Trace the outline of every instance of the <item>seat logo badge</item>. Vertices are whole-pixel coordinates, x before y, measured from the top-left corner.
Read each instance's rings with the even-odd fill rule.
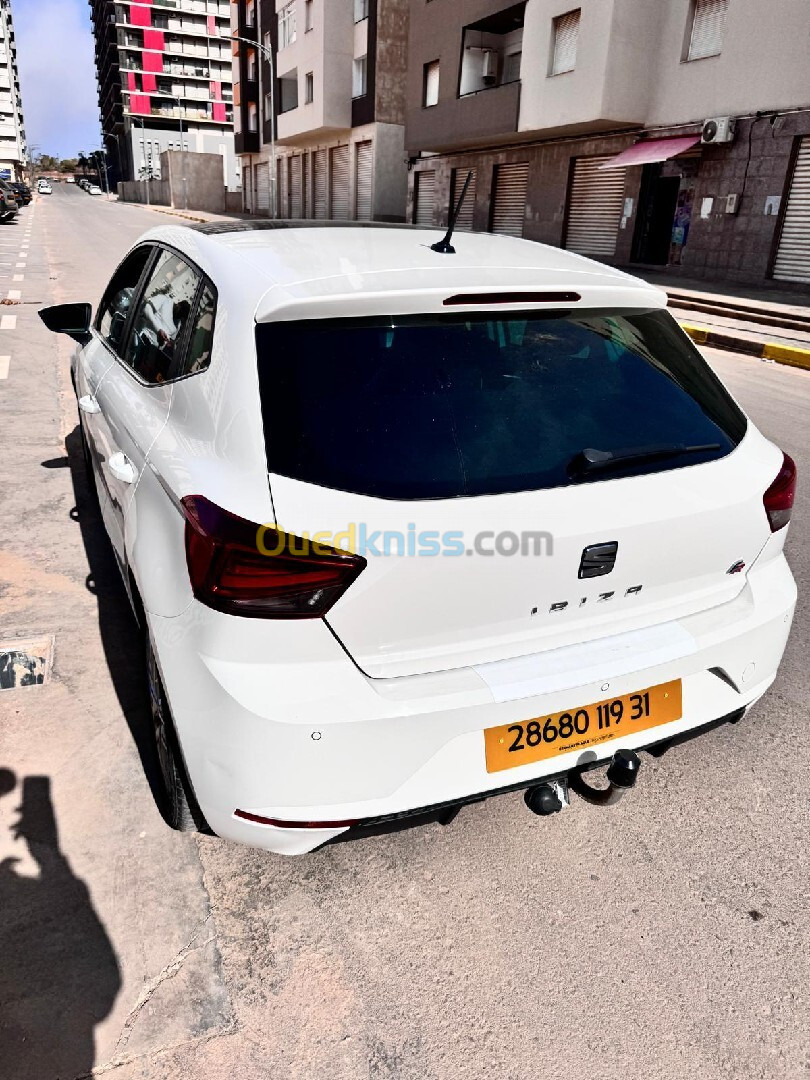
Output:
[[[578,575],[579,579],[593,578],[611,573],[615,566],[618,548],[618,542],[605,542],[588,546],[583,550]]]
[[[731,575],[739,573],[743,571],[746,565],[744,561],[740,560],[733,564],[727,571],[727,574]]]

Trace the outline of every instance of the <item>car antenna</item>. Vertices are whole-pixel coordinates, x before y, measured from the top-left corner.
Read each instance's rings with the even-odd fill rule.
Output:
[[[455,249],[450,242],[459,215],[472,178],[473,173],[471,169],[468,173],[457,204],[450,218],[448,230],[443,239],[431,245],[431,250],[444,254],[456,254]]]

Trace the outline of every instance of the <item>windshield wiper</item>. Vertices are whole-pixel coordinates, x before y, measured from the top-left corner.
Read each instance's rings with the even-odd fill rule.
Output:
[[[617,468],[637,462],[709,452],[721,449],[721,443],[696,445],[672,444],[651,445],[628,449],[621,449],[613,451],[607,451],[591,448],[585,448],[573,457],[566,468],[571,477],[583,476],[593,472]]]

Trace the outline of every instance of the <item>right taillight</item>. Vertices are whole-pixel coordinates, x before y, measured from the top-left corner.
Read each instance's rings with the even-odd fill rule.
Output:
[[[366,560],[357,555],[302,540],[273,528],[265,528],[228,512],[201,496],[186,496],[181,500],[186,521],[185,535],[187,564],[194,596],[209,607],[230,614],[256,618],[314,618],[324,616],[366,566]]]
[[[776,477],[765,493],[763,499],[765,509],[772,533],[784,528],[789,523],[794,502],[797,479],[797,470],[793,459],[788,455],[784,453],[782,465]]]

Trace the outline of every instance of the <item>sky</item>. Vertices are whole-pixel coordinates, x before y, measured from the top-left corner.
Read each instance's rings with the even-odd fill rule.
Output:
[[[36,146],[36,152],[67,158],[75,157],[80,150],[88,153],[102,145],[99,115],[93,41],[88,0],[10,0],[17,42],[17,51],[25,124],[29,147]]]

